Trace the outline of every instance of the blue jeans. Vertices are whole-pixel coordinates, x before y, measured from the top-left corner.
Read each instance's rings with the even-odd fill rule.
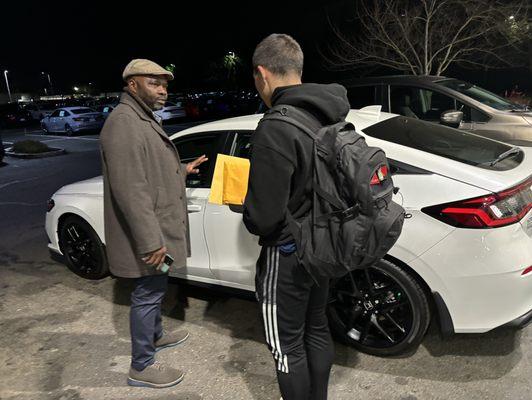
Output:
[[[147,276],[135,279],[135,288],[131,294],[130,325],[132,348],[132,360],[131,365],[136,371],[141,371],[154,362],[155,348],[155,343],[162,335],[161,303],[167,290],[168,277],[165,273],[164,275],[157,275]]]

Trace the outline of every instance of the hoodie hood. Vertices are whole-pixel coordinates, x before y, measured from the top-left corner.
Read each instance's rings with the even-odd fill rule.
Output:
[[[289,105],[304,109],[311,113],[324,125],[328,125],[343,121],[349,112],[350,106],[347,97],[347,92],[345,88],[338,84],[325,84],[305,83],[298,85],[280,87],[275,90],[272,96],[272,106],[283,104]]]

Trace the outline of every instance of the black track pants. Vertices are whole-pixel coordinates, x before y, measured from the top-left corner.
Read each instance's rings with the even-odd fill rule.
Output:
[[[279,387],[284,400],[323,400],[327,398],[327,390],[334,349],[328,326],[326,312],[329,284],[328,280],[321,279],[316,283],[299,263],[295,253],[288,255],[282,253],[278,247],[263,247],[257,266],[256,285],[257,296],[262,308],[266,339],[276,364]]]

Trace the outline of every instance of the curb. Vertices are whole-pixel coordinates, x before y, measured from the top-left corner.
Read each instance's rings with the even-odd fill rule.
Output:
[[[62,155],[62,154],[66,154],[66,150],[64,149],[53,149],[52,151],[40,153],[33,154],[29,153],[16,153],[12,151],[12,147],[10,147],[5,149],[5,156],[8,156],[18,158],[27,159],[44,158]]]

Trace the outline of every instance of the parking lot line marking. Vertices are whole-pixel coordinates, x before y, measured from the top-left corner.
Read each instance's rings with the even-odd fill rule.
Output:
[[[66,137],[58,138],[57,136],[45,135],[39,135],[25,134],[25,136],[35,136],[42,137],[51,138],[54,140],[83,140],[96,141],[100,140],[98,138],[94,138],[84,137],[83,136],[79,137]]]
[[[27,206],[33,207],[37,206],[44,207],[45,203],[37,203],[37,204],[18,202],[0,202],[0,206],[10,205],[14,205]]]
[[[0,189],[5,188],[5,187],[20,183],[22,183],[39,179],[41,178],[35,177],[33,178],[31,178],[23,180],[17,180],[13,181],[0,185]]]

